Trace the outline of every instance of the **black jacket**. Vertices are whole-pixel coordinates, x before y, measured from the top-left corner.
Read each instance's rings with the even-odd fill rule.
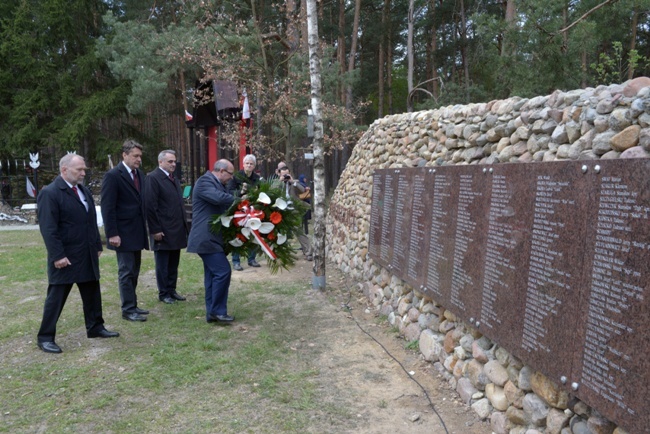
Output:
[[[95,207],[91,192],[83,186],[78,185],[78,189],[82,191],[88,204],[88,211],[79,198],[63,179],[60,175],[49,185],[40,191],[37,198],[37,209],[40,229],[47,251],[48,283],[53,284],[68,284],[93,281],[97,281],[100,277],[98,252],[103,251],[97,224],[97,219]],[[54,262],[66,257],[72,264],[58,270],[54,266]]]

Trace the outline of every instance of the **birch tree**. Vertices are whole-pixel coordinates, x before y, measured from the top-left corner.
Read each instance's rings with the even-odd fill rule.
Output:
[[[311,107],[314,119],[314,136],[312,145],[314,153],[314,212],[315,216],[313,248],[314,258],[312,285],[313,289],[324,289],[326,285],[325,266],[325,180],[323,141],[323,126],[321,104],[321,73],[316,0],[307,0],[308,39],[309,49],[309,66],[311,89]]]

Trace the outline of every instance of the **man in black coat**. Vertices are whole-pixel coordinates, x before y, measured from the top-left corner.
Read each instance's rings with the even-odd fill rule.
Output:
[[[188,230],[186,214],[179,180],[174,178],[174,173],[176,166],[176,156],[174,150],[163,150],[158,157],[159,167],[147,175],[146,180],[145,199],[151,247],[154,252],[159,301],[170,304],[187,299],[177,293],[176,289],[181,248],[186,248]]]
[[[123,318],[130,321],[146,321],[146,316],[149,312],[138,307],[136,291],[140,269],[142,249],[148,249],[144,200],[144,176],[139,167],[141,163],[142,151],[142,145],[131,139],[124,141],[122,149],[123,161],[104,175],[101,191],[101,208],[108,248],[116,251],[118,267],[118,276]]]
[[[91,338],[103,338],[118,337],[119,333],[106,330],[104,326],[100,287],[99,257],[103,249],[97,226],[97,220],[94,202],[90,191],[82,185],[86,169],[84,159],[74,154],[68,154],[59,161],[60,175],[39,193],[37,200],[39,227],[47,249],[48,287],[44,308],[42,321],[37,338],[38,347],[47,353],[62,353],[61,348],[55,343],[56,325],[74,282],[78,286],[82,300],[87,336]]]

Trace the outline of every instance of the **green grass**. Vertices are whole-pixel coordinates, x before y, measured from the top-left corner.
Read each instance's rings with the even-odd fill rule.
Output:
[[[37,349],[35,342],[40,323],[47,284],[45,267],[46,253],[38,231],[0,231],[0,393],[1,409],[0,432],[114,432],[179,432],[190,433],[233,432],[313,432],[313,418],[326,412],[328,423],[353,424],[343,402],[340,406],[320,401],[319,387],[327,381],[312,362],[320,350],[294,351],[290,346],[296,341],[318,337],[318,328],[313,325],[313,315],[318,303],[309,302],[303,283],[265,281],[251,284],[232,282],[228,308],[238,319],[232,327],[205,323],[202,264],[198,256],[182,252],[178,292],[188,296],[188,301],[169,306],[158,302],[153,273],[153,254],[144,251],[138,295],[140,306],[152,310],[146,323],[132,323],[122,320],[117,285],[117,267],[114,253],[105,250],[100,260],[104,319],[108,328],[122,333],[118,339],[86,339],[81,303],[76,286],[72,291],[58,324],[56,341],[65,351],[59,355],[45,354]]]

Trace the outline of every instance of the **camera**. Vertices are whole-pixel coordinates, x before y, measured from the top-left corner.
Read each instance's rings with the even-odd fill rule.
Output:
[[[291,176],[287,174],[286,173],[283,177],[284,182],[285,181],[289,181],[291,178]]]

